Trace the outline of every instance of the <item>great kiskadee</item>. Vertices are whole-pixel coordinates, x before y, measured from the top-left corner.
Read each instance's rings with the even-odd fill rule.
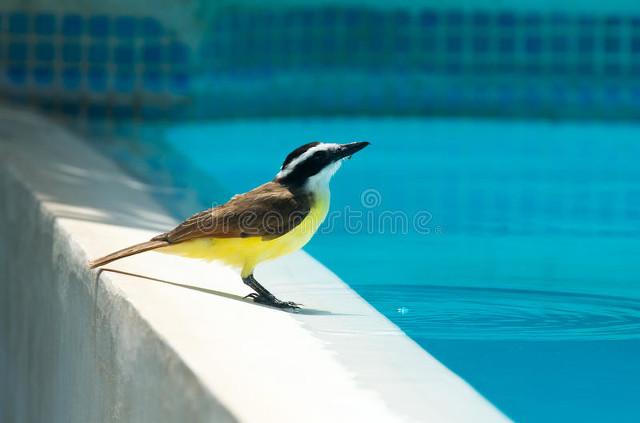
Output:
[[[304,246],[312,237],[327,215],[330,200],[329,181],[341,165],[342,161],[367,146],[369,142],[359,142],[340,144],[314,142],[299,147],[288,155],[275,179],[246,193],[234,196],[227,203],[194,215],[170,231],[157,236],[146,242],[131,246],[90,262],[89,267],[93,269],[119,259],[151,250],[210,261],[218,260],[227,265],[240,268],[243,282],[256,292],[248,295],[255,302],[279,308],[299,309],[299,305],[293,302],[280,301],[254,278],[253,271],[257,264],[294,252]]]

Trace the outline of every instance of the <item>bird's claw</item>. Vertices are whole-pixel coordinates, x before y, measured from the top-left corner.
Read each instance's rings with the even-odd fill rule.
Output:
[[[290,301],[281,301],[274,297],[269,297],[261,296],[255,293],[253,293],[246,296],[245,298],[252,298],[254,302],[270,306],[281,309],[293,309],[291,310],[296,311],[301,308],[302,304],[295,303]]]

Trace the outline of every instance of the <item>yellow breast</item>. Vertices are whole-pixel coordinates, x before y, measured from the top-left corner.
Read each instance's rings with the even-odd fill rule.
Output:
[[[230,266],[242,268],[242,276],[245,277],[252,273],[255,266],[259,263],[289,254],[303,247],[313,236],[320,225],[326,218],[329,207],[329,196],[325,195],[315,201],[305,219],[291,231],[277,238],[265,240],[261,237],[235,238],[200,238],[161,248],[154,251],[210,261],[218,260]]]

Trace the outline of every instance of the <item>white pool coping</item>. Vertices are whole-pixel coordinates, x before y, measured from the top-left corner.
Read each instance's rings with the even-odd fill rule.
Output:
[[[94,374],[115,373],[109,378],[74,373],[74,359],[58,359],[55,375],[64,374],[65,389],[76,394],[97,385],[126,393],[91,400],[113,402],[103,406],[107,421],[116,409],[133,410],[144,420],[174,421],[175,416],[160,407],[167,400],[184,405],[182,421],[303,422],[504,422],[509,420],[463,380],[443,366],[321,264],[303,251],[258,267],[256,277],[278,297],[306,305],[301,313],[294,314],[254,304],[241,298],[250,292],[233,270],[221,266],[151,252],[110,264],[98,277],[86,268],[87,261],[128,245],[144,241],[176,224],[150,196],[149,188],[120,171],[116,165],[93,151],[88,145],[58,125],[30,112],[0,106],[0,173],[5,197],[20,187],[32,193],[38,210],[28,210],[17,203],[5,218],[48,221],[54,238],[51,264],[40,263],[60,273],[60,266],[75,278],[51,277],[52,283],[79,283],[87,295],[55,298],[68,310],[74,310],[79,304],[64,304],[72,300],[93,302],[82,309],[91,310],[110,321],[111,334],[103,339],[99,332],[77,342],[78,348],[69,354],[106,356],[113,350],[118,354],[117,365],[109,365]],[[17,316],[1,317],[0,342],[13,339]],[[5,371],[20,352],[26,340],[0,355]],[[47,321],[36,314],[18,316],[29,325],[46,328]],[[67,333],[66,337],[86,337],[90,327]],[[15,256],[9,266],[26,266],[24,254]],[[128,383],[138,387],[140,377],[151,388],[127,390]],[[76,407],[90,407],[93,402],[78,398]],[[135,365],[153,369],[135,375]],[[18,232],[13,238],[0,235],[0,241],[21,239]],[[56,393],[57,403],[65,402],[64,393]],[[119,372],[134,372],[127,377],[117,377]],[[4,280],[1,284],[17,284],[17,280]],[[11,297],[12,305],[25,300]],[[105,387],[110,383],[120,383],[122,387]],[[14,378],[28,377],[15,371]],[[61,251],[68,257],[55,259]],[[53,287],[62,292],[70,287]],[[5,245],[0,252],[13,248]],[[16,272],[6,273],[15,279]]]

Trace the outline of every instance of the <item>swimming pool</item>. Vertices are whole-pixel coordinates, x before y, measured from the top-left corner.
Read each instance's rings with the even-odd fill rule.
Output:
[[[176,126],[165,130],[165,142],[187,162],[212,179],[192,181],[194,188],[207,193],[213,180],[228,190],[228,195],[246,191],[273,178],[288,151],[309,141],[341,142],[368,141],[373,145],[344,164],[332,182],[332,212],[307,249],[429,352],[472,385],[511,418],[519,422],[611,421],[634,422],[640,418],[640,362],[640,299],[638,258],[640,229],[640,125],[466,120],[388,119],[317,119],[223,121]],[[204,207],[225,202],[229,197],[220,195]]]

